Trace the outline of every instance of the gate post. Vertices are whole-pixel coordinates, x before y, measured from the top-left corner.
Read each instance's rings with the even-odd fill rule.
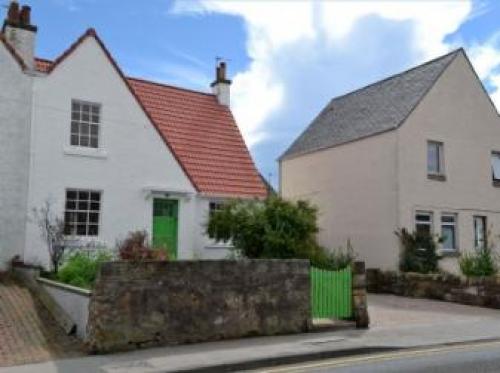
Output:
[[[366,278],[365,263],[361,261],[358,261],[353,263],[352,269],[353,273],[352,288],[352,300],[354,317],[356,324],[357,328],[369,328],[369,320],[367,300],[366,282]]]

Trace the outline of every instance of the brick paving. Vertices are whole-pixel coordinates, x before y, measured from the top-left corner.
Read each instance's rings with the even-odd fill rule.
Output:
[[[83,355],[83,348],[79,341],[74,336],[67,336],[37,299],[32,296],[28,289],[20,285],[4,274],[0,274],[0,366],[10,366],[78,356]]]

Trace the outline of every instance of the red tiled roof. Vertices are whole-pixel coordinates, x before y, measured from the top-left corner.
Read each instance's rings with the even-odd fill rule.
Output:
[[[90,29],[62,55],[53,62],[36,58],[36,69],[42,72],[50,73],[87,37],[94,37],[102,47],[132,93],[166,143],[197,190],[205,195],[235,197],[266,197],[267,190],[256,168],[231,112],[226,106],[220,105],[214,95],[175,87],[135,78],[125,77],[93,29]]]
[[[48,60],[39,58],[35,58],[35,67],[38,71],[46,73],[49,72],[50,69],[53,64],[53,61]]]

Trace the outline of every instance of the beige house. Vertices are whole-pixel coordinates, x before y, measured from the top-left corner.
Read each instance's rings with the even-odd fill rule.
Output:
[[[344,246],[349,238],[359,257],[367,262],[367,267],[397,268],[399,256],[399,244],[394,232],[399,227],[428,230],[445,238],[440,250],[445,257],[441,262],[442,269],[457,272],[457,257],[460,252],[487,244],[500,247],[500,144],[500,116],[462,48],[461,49],[404,72],[332,100],[280,158],[280,191],[284,198],[309,200],[319,208],[320,244],[330,248]]]

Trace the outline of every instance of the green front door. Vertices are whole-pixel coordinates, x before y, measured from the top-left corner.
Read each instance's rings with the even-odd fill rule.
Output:
[[[162,199],[154,199],[153,204],[153,246],[156,248],[161,248],[167,250],[170,259],[177,259],[177,247],[178,225],[178,200]]]

